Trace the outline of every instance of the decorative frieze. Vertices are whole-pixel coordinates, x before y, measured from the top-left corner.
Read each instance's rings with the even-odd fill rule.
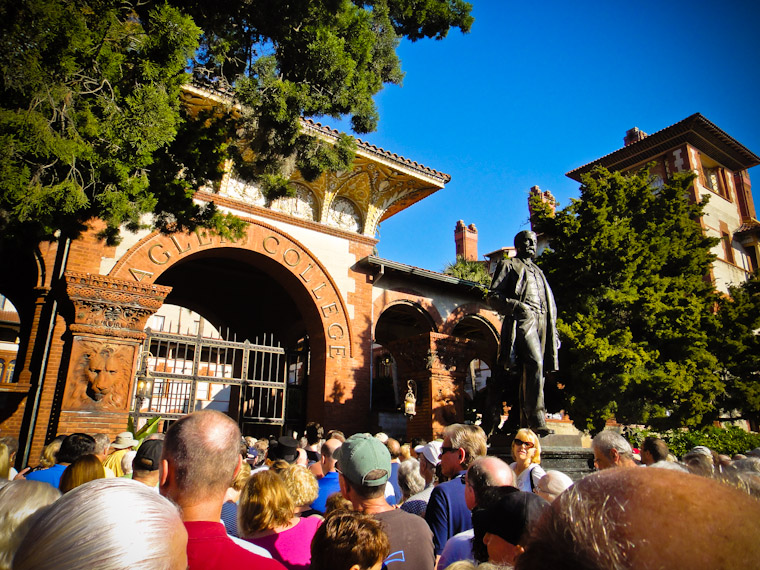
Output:
[[[143,331],[149,317],[162,305],[171,287],[122,280],[107,276],[84,273],[66,272],[65,276],[67,293],[75,308],[75,321],[69,327],[73,333],[83,333],[137,339],[145,338]]]

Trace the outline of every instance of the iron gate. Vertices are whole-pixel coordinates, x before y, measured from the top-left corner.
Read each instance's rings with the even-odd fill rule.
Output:
[[[308,362],[308,348],[305,362],[302,347],[291,355],[275,341],[272,335],[264,335],[263,341],[256,337],[255,342],[203,337],[201,326],[197,335],[184,335],[146,329],[147,337],[142,346],[135,383],[134,405],[132,415],[137,426],[141,420],[159,416],[168,420],[176,419],[195,410],[207,408],[217,409],[237,418],[244,433],[254,431],[256,425],[282,428],[286,421],[286,407],[299,398]]]

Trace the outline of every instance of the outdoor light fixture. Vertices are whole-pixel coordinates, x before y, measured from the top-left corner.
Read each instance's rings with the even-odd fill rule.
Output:
[[[152,396],[153,386],[153,379],[149,377],[139,379],[137,385],[136,395],[140,400],[144,400],[148,399]]]
[[[153,358],[153,354],[148,351],[144,351],[141,355],[142,368],[144,372],[144,376],[140,377],[137,382],[135,396],[139,401],[138,410],[142,407],[142,403],[146,400],[152,398],[154,380],[151,376],[148,366],[147,358]]]
[[[416,384],[412,379],[407,381],[408,390],[405,396],[404,401],[404,412],[405,416],[409,419],[416,415],[416,394],[417,388]]]

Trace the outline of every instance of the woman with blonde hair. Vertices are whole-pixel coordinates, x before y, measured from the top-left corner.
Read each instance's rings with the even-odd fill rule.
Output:
[[[301,517],[316,516],[322,517],[321,513],[315,510],[311,509],[311,505],[316,499],[319,493],[319,485],[315,476],[308,469],[298,465],[289,465],[288,467],[279,472],[294,503],[296,515]]]
[[[246,483],[240,496],[238,508],[238,530],[240,537],[269,551],[274,559],[280,562],[289,570],[304,570],[309,567],[311,559],[310,546],[313,537],[321,522],[319,517],[298,517],[295,512],[295,505],[282,478],[272,471],[261,471],[251,476]]]
[[[54,502],[61,496],[60,492],[48,483],[20,479],[9,483],[0,490],[0,570],[10,570],[13,557],[21,541],[25,535],[36,512]]]
[[[537,483],[546,473],[540,465],[541,459],[541,449],[538,436],[530,429],[524,428],[517,431],[512,444],[512,456],[515,461],[510,466],[516,475],[515,486],[519,489],[526,492],[534,492]]]
[[[61,493],[65,493],[87,482],[106,477],[104,466],[96,455],[92,454],[87,454],[78,458],[72,463],[68,465],[61,476],[59,487]]]
[[[7,480],[9,479],[10,469],[11,466],[10,461],[10,454],[8,446],[3,443],[0,443],[0,479]]]
[[[46,469],[52,467],[56,464],[56,457],[65,436],[58,436],[46,446],[41,453],[38,465],[35,469]]]

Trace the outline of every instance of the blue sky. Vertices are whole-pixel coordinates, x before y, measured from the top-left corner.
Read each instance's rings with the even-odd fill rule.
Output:
[[[528,226],[527,194],[533,184],[552,192],[563,207],[578,194],[578,184],[563,174],[623,146],[625,131],[635,126],[651,134],[698,111],[756,154],[760,154],[760,33],[760,4],[750,1],[591,2],[585,1],[510,2],[499,0],[474,1],[475,22],[469,35],[454,31],[443,41],[402,42],[399,53],[406,76],[402,87],[388,86],[376,98],[381,116],[378,130],[362,139],[453,176],[444,189],[382,223],[378,248],[381,257],[438,271],[455,258],[453,230],[458,219],[478,226],[480,255],[511,244],[514,234]],[[760,166],[749,171],[756,187],[760,189]],[[754,191],[756,202],[760,208],[760,192]]]

